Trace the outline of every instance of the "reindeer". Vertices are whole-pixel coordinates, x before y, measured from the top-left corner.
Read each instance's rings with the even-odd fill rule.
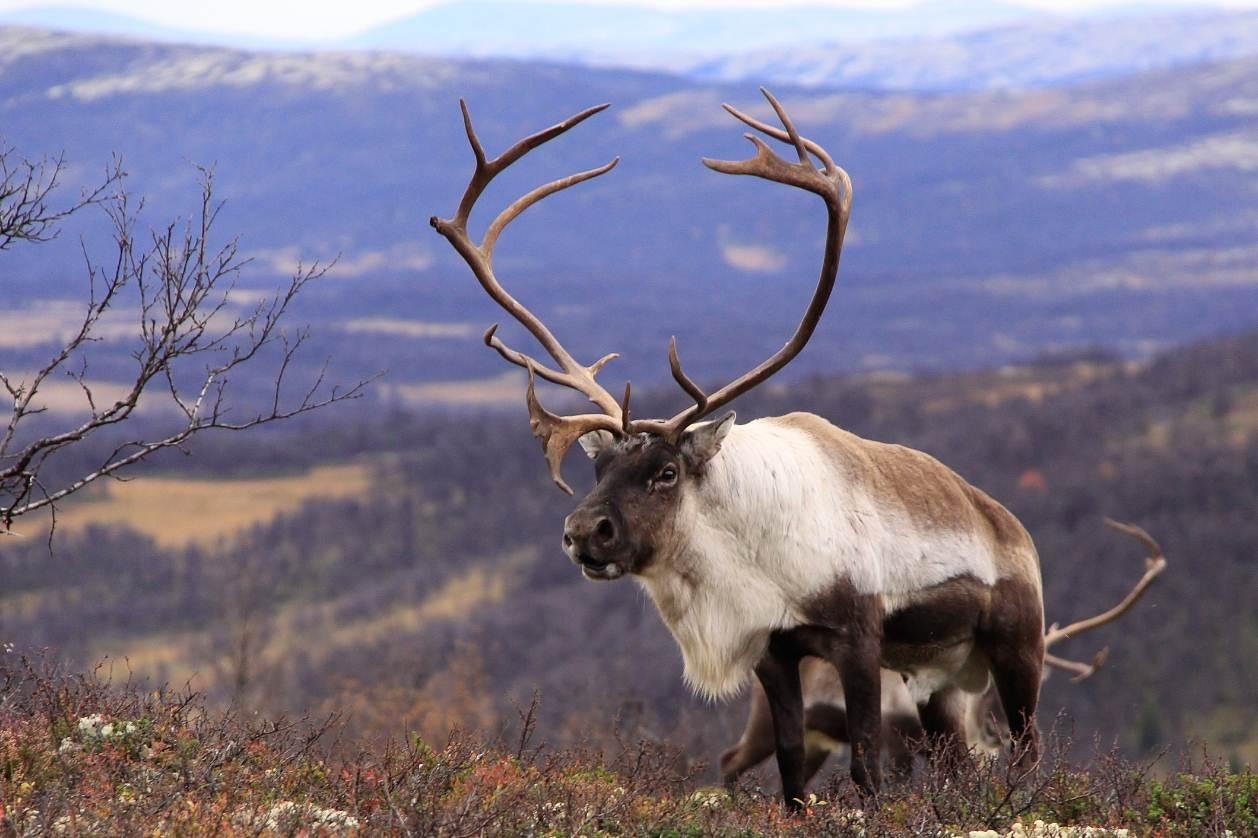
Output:
[[[674,337],[668,351],[672,377],[694,402],[668,420],[632,418],[628,383],[620,400],[595,380],[614,353],[585,366],[570,354],[541,320],[507,291],[495,276],[492,253],[505,227],[539,200],[612,170],[617,160],[537,187],[500,212],[477,244],[466,227],[473,207],[493,178],[529,152],[608,107],[599,105],[519,141],[491,160],[477,139],[465,101],[460,106],[476,166],[452,220],[433,217],[430,224],[458,251],[488,295],[529,331],[555,362],[552,368],[506,345],[491,326],[483,340],[507,361],[528,370],[526,398],[532,432],[540,439],[553,481],[571,496],[560,470],[564,455],[577,440],[593,462],[596,485],[564,521],[563,549],[588,580],[638,579],[681,649],[686,683],[712,700],[735,695],[754,674],[767,695],[785,805],[798,808],[804,787],[804,719],[799,662],[808,655],[833,664],[844,687],[852,780],[865,796],[880,788],[882,669],[902,674],[924,729],[944,752],[965,752],[961,692],[982,693],[993,680],[1007,717],[1018,764],[1031,769],[1039,760],[1035,720],[1044,656],[1042,588],[1038,555],[1027,531],[1006,508],[926,453],[858,437],[813,414],[797,413],[736,425],[734,412],[700,423],[786,366],[808,343],[832,293],[852,203],[852,180],[821,145],[800,135],[777,98],[761,89],[783,128],[762,122],[726,104],[725,111],[757,132],[792,147],[798,162],[788,162],[749,132],[755,155],[743,161],[702,160],[718,173],[753,176],[816,194],[826,208],[827,226],[819,280],[797,330],[778,352],[713,393],[706,392],[683,371]],[[586,396],[596,411],[564,416],[547,411],[535,392],[538,377]]]
[[[804,707],[805,745],[805,783],[815,775],[832,753],[840,750],[848,741],[846,713],[842,686],[834,667],[819,658],[801,660],[800,669]],[[882,683],[883,742],[885,755],[896,774],[907,775],[912,769],[915,753],[924,733],[904,681],[898,674],[884,669]],[[1147,550],[1145,572],[1128,594],[1112,609],[1061,628],[1054,624],[1045,635],[1045,648],[1120,619],[1143,595],[1167,564],[1159,544],[1140,527],[1105,519],[1107,524],[1136,538]],[[740,740],[720,756],[721,779],[732,788],[740,776],[774,753],[773,725],[765,692],[753,688],[747,724]],[[982,695],[965,694],[964,723],[966,742],[971,750],[991,755],[997,753],[1005,743],[1001,733],[997,693],[990,686]],[[1087,664],[1046,653],[1045,664],[1074,674],[1073,683],[1089,678],[1105,663],[1109,649],[1105,646]]]

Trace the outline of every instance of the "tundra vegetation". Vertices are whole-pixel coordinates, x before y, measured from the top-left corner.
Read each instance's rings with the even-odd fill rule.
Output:
[[[68,676],[8,652],[0,658],[0,827],[6,835],[81,834],[282,835],[400,834],[405,835],[975,835],[1021,836],[1114,835],[1249,835],[1258,830],[1258,775],[1203,760],[1180,763],[1154,777],[1149,766],[1101,751],[1084,770],[1061,758],[1054,736],[1046,736],[1046,763],[1034,777],[991,760],[923,771],[911,781],[889,783],[876,806],[855,807],[859,799],[847,781],[833,778],[806,798],[798,814],[783,809],[776,796],[752,787],[732,793],[700,785],[671,748],[642,741],[620,743],[616,749],[547,748],[533,737],[533,707],[524,708],[511,738],[480,739],[458,731],[434,741],[413,734],[370,749],[331,750],[337,731],[336,719],[262,721],[250,714],[210,710],[199,696],[105,684],[94,674]]]

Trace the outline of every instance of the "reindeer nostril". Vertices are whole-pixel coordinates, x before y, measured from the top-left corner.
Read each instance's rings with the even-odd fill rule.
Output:
[[[573,544],[573,539],[569,534],[565,532],[563,536],[563,543],[564,547],[571,547]]]
[[[602,518],[599,522],[596,528],[596,535],[604,542],[609,542],[615,537],[615,529],[609,518]]]

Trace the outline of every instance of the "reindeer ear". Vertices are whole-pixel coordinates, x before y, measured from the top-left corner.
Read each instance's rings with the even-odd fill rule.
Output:
[[[730,411],[718,420],[698,425],[686,431],[681,442],[682,451],[700,463],[705,463],[718,453],[724,440],[734,425],[737,413]]]
[[[581,436],[578,441],[588,457],[592,460],[596,459],[601,452],[614,443],[615,438],[609,431],[600,429],[588,433]]]

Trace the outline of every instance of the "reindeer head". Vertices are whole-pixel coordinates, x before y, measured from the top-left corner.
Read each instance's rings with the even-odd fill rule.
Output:
[[[461,102],[465,128],[477,165],[453,220],[432,217],[431,223],[463,257],[486,292],[534,336],[557,365],[551,368],[509,347],[496,335],[496,324],[485,333],[483,340],[506,360],[528,370],[527,401],[532,431],[540,440],[554,482],[569,495],[572,491],[559,472],[564,455],[578,439],[595,464],[596,486],[565,521],[564,550],[589,579],[615,579],[627,573],[641,573],[651,564],[672,532],[678,513],[733,426],[733,412],[715,422],[695,424],[781,369],[803,349],[820,320],[837,276],[842,244],[850,212],[852,190],[850,178],[820,145],[799,135],[779,101],[761,89],[784,127],[772,127],[725,104],[725,110],[746,125],[795,148],[798,163],[784,161],[755,134],[746,134],[757,150],[752,158],[742,161],[702,160],[710,168],[721,173],[751,175],[808,191],[821,197],[827,208],[828,226],[820,279],[796,333],[776,354],[712,394],[705,393],[682,369],[674,337],[669,344],[669,362],[673,377],[694,403],[668,420],[630,418],[630,384],[619,401],[594,379],[615,354],[610,354],[587,366],[576,361],[541,321],[503,288],[493,272],[493,249],[504,228],[529,207],[549,195],[610,171],[619,160],[539,186],[513,203],[491,223],[479,245],[468,236],[467,223],[474,204],[493,178],[521,157],[607,107],[598,105],[522,140],[491,161],[487,158],[473,128],[466,104]],[[536,377],[581,392],[599,411],[562,417],[545,410],[536,394]]]
[[[606,431],[594,431],[582,437],[579,442],[594,463],[596,486],[566,519],[562,546],[569,557],[581,566],[583,574],[590,580],[610,580],[628,573],[642,573],[673,538],[679,510],[683,507],[686,494],[693,491],[735,422],[732,410],[718,421],[700,424],[686,430],[676,444],[661,436],[644,433],[618,438]]]

